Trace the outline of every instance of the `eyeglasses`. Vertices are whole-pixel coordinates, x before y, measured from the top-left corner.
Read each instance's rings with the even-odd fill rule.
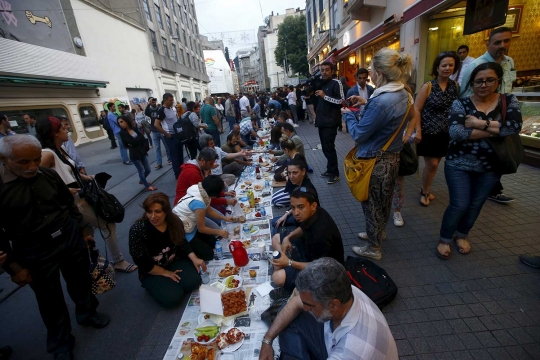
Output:
[[[484,84],[489,87],[494,85],[500,80],[496,78],[490,78],[485,80],[477,79],[479,80],[474,80],[473,83],[475,87],[480,87]]]
[[[300,191],[300,192],[308,194],[312,196],[313,198],[314,201],[316,197],[315,191],[314,193],[313,189],[305,187],[297,187],[292,191]]]

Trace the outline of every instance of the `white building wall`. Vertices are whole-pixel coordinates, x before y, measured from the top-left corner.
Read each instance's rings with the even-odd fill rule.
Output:
[[[266,52],[266,57],[267,73],[270,80],[270,89],[273,90],[277,87],[282,86],[285,84],[284,78],[285,76],[283,68],[277,64],[275,59],[274,52],[277,45],[277,33],[270,33],[272,34],[267,34],[264,40]]]
[[[126,88],[148,90],[148,96],[152,95],[157,96],[159,91],[152,69],[153,59],[149,51],[148,38],[144,29],[132,25],[111,14],[99,10],[79,0],[71,0],[71,3],[87,56],[92,58],[99,62],[104,72],[104,78],[110,82],[106,88],[100,89],[100,95],[103,102],[116,98],[124,101],[129,99]],[[138,45],[126,45],[126,43]]]

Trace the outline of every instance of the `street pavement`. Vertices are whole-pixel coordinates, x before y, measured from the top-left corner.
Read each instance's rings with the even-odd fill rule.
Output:
[[[540,359],[540,271],[520,264],[517,254],[539,254],[540,204],[540,170],[522,165],[517,174],[503,176],[505,193],[516,198],[515,203],[504,205],[488,201],[470,236],[473,252],[462,256],[452,244],[452,258],[445,262],[434,255],[442,215],[449,200],[442,165],[431,190],[437,197],[427,209],[419,205],[420,178],[414,175],[407,178],[405,204],[402,212],[406,225],[398,229],[389,221],[386,241],[383,245],[383,259],[377,263],[386,270],[400,288],[396,299],[383,310],[396,341],[401,359]],[[74,322],[74,307],[66,294],[76,340],[76,359],[162,359],[181,317],[185,303],[175,309],[167,310],[160,308],[141,288],[136,273],[127,274],[117,273],[117,288],[98,297],[101,311],[112,315],[109,327],[99,330],[84,328]],[[297,131],[304,141],[308,160],[315,171],[310,177],[318,191],[322,206],[333,216],[342,234],[346,255],[353,255],[351,247],[358,243],[357,233],[364,230],[365,224],[360,204],[351,196],[344,178],[330,186],[318,175],[325,171],[326,160],[317,146],[319,142],[316,128],[304,122]],[[45,349],[45,333],[31,288],[24,287],[0,302],[0,346],[11,345],[14,349],[13,359],[48,359]],[[140,205],[144,197],[134,167],[122,165],[118,150],[109,150],[108,140],[82,146],[78,149],[87,165],[88,174],[104,171],[114,176],[107,188],[127,205],[125,221],[117,226],[120,248],[129,261],[128,234],[130,225],[143,214]],[[161,170],[152,172],[150,179],[158,178],[154,184],[170,197],[174,197],[175,179],[168,165]],[[354,144],[348,133],[339,133],[336,142],[340,163]],[[103,250],[103,241],[96,231],[96,239]],[[150,153],[153,162],[155,157],[152,149]]]

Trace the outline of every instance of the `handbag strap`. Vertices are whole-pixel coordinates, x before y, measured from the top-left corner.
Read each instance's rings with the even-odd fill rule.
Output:
[[[382,149],[383,152],[385,152],[396,137],[399,132],[402,128],[407,118],[409,113],[412,106],[410,103],[408,103],[406,112],[400,125],[396,131],[393,135],[384,146]]]
[[[505,94],[501,94],[500,97],[502,107],[501,118],[502,122],[506,121],[505,120],[507,109],[506,96]]]

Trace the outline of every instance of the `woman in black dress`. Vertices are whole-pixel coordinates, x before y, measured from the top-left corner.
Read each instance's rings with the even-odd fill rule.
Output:
[[[436,174],[441,158],[445,156],[449,145],[448,117],[453,101],[459,97],[459,85],[449,77],[458,71],[460,62],[458,55],[454,52],[443,52],[436,57],[430,74],[435,78],[422,86],[415,101],[415,110],[421,114],[421,131],[416,133],[416,139],[420,139],[417,149],[417,155],[424,157],[425,166],[423,170],[420,202],[421,206],[428,206],[434,197],[431,193],[431,185]]]
[[[145,212],[143,216],[133,224],[129,233],[129,249],[134,261],[139,267],[139,277],[141,284],[156,301],[164,307],[169,308],[180,304],[184,296],[199,287],[201,283],[201,278],[199,274],[199,268],[206,272],[206,265],[204,261],[198,258],[192,250],[189,243],[185,238],[184,226],[181,220],[173,214],[168,197],[165,193],[158,192],[147,197],[142,206]]]

